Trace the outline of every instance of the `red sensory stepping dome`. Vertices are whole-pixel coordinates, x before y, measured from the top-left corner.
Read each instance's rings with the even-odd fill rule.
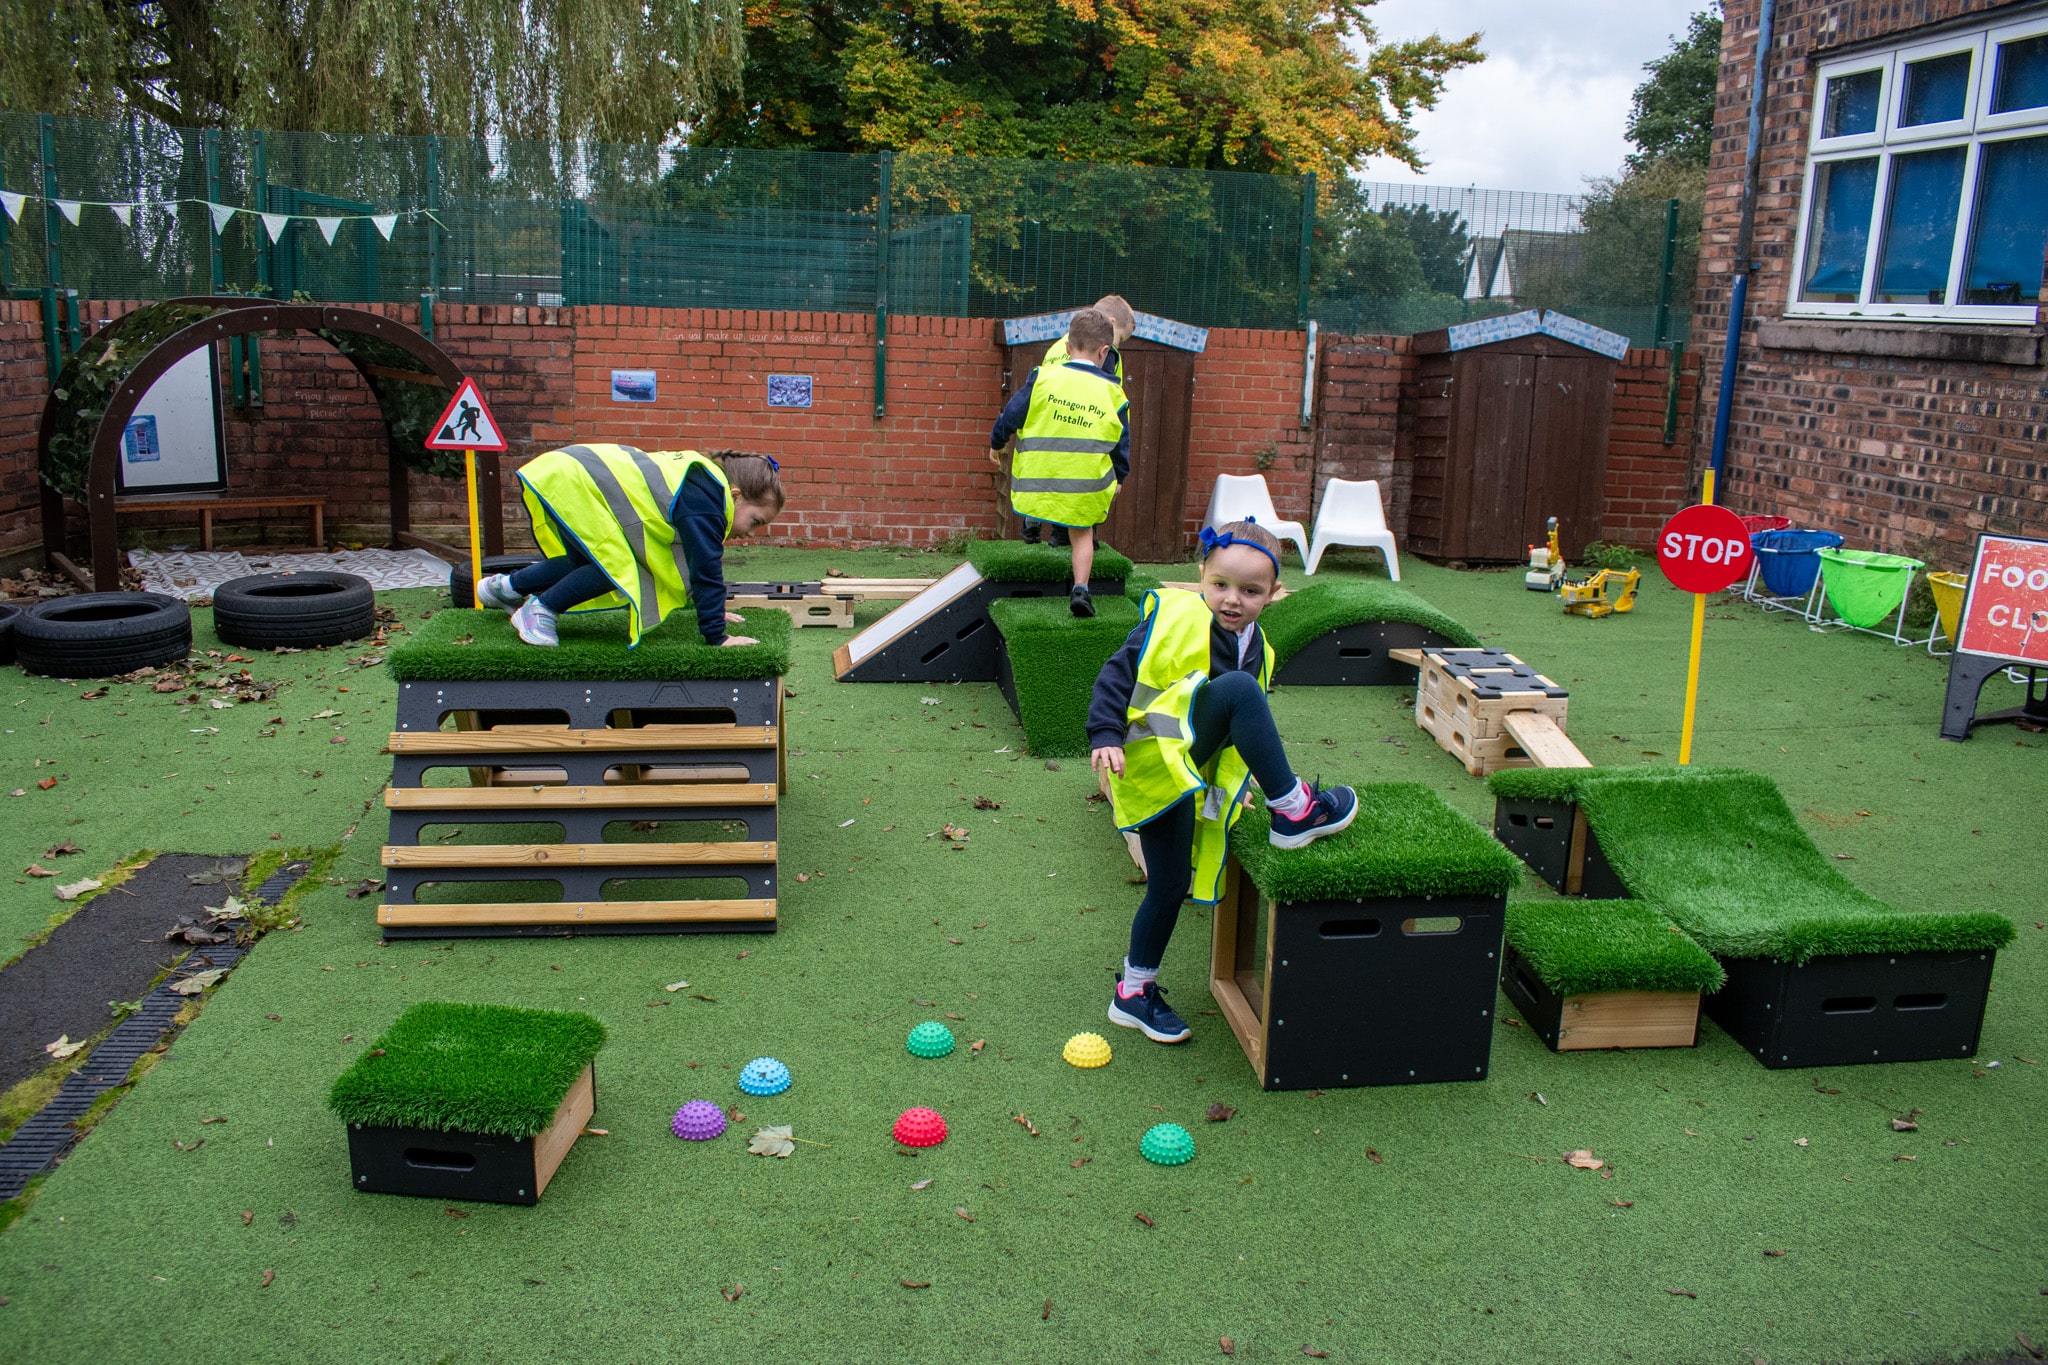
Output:
[[[896,1141],[906,1147],[920,1148],[936,1146],[945,1140],[948,1131],[944,1118],[934,1110],[924,1107],[913,1107],[903,1112],[894,1124],[893,1135]]]

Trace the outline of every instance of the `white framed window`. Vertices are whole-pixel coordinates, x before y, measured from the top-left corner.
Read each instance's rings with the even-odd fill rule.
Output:
[[[2048,243],[2048,14],[2029,21],[1980,27],[1820,64],[1789,315],[2024,324],[2033,323]]]

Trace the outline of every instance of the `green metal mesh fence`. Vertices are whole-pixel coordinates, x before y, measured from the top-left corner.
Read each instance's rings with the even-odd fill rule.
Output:
[[[1208,327],[1296,327],[1312,316],[1331,332],[1406,333],[1531,306],[1556,307],[1649,344],[1684,336],[1698,215],[1669,216],[1665,203],[1346,181],[1318,187],[1299,178],[1126,166],[914,155],[861,155],[186,129],[138,118],[114,122],[0,113],[0,184],[19,220],[0,219],[0,282],[16,295],[73,291],[83,298],[152,299],[219,291],[316,300],[638,305],[1010,316],[1069,308],[1118,291],[1141,310]]]

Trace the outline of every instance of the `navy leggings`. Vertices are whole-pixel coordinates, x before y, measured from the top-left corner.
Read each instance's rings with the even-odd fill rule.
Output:
[[[571,542],[567,554],[535,563],[517,571],[510,576],[511,587],[523,595],[539,594],[541,603],[550,612],[558,615],[581,603],[603,595],[613,589],[609,578]]]
[[[1192,760],[1199,769],[1226,744],[1235,746],[1264,792],[1273,797],[1282,797],[1298,785],[1271,715],[1267,697],[1254,675],[1239,670],[1216,677],[1200,689],[1194,702]],[[1146,891],[1132,926],[1128,957],[1133,968],[1157,969],[1192,883],[1192,850],[1198,810],[1206,789],[1193,792],[1137,831],[1148,872]]]

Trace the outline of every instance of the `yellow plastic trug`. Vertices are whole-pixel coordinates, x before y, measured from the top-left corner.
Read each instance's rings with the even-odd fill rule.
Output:
[[[1075,1067],[1086,1069],[1100,1068],[1111,1061],[1111,1051],[1108,1043],[1101,1035],[1090,1032],[1083,1032],[1075,1035],[1065,1044],[1062,1055],[1064,1060]]]

